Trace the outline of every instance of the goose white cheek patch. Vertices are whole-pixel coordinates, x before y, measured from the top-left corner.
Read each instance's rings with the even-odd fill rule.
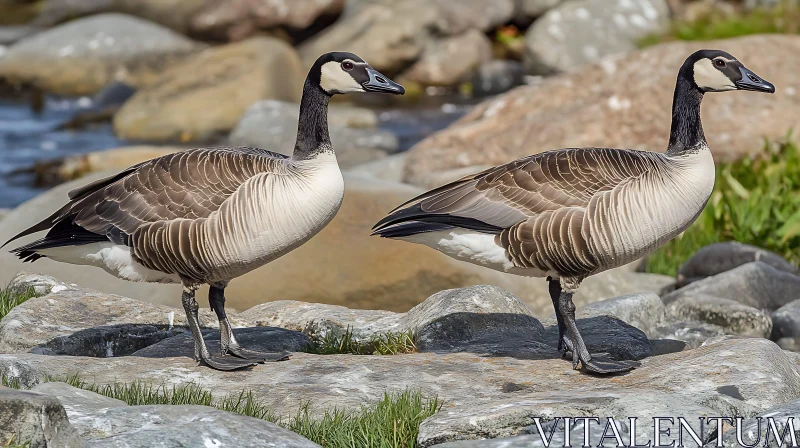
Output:
[[[694,64],[694,79],[697,86],[705,90],[720,91],[735,90],[736,88],[733,82],[723,73],[714,66],[712,60],[708,59],[701,59]]]
[[[320,84],[323,89],[330,93],[339,93],[364,92],[363,87],[348,73],[343,70],[339,62],[326,62],[321,69],[321,77]]]

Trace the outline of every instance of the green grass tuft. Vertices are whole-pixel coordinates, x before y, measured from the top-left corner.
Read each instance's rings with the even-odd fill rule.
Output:
[[[342,335],[329,332],[323,337],[317,337],[310,335],[312,342],[304,351],[308,353],[322,355],[343,354],[366,355],[391,355],[412,353],[417,350],[414,333],[410,331],[405,331],[398,333],[389,333],[373,336],[365,340],[361,340],[355,335],[349,326]]]
[[[654,35],[646,37],[639,42],[639,47],[646,47],[667,41],[678,40],[689,41],[723,39],[755,34],[797,34],[800,30],[800,2],[793,0],[788,0],[773,8],[730,12],[715,10],[693,21],[675,21],[666,35]]]
[[[142,382],[99,385],[86,383],[77,374],[66,378],[46,377],[43,381],[62,381],[76,387],[123,401],[130,405],[197,405],[210,406],[226,411],[270,421],[297,433],[325,447],[334,448],[349,448],[366,446],[378,448],[415,448],[420,425],[423,420],[437,413],[442,408],[438,398],[427,398],[418,390],[408,390],[397,393],[385,393],[380,402],[363,406],[357,410],[342,410],[335,408],[314,413],[310,404],[302,405],[296,415],[287,418],[277,414],[249,391],[216,399],[210,392],[195,384],[172,386],[156,386]],[[19,381],[11,381],[0,371],[0,381],[20,388]]]
[[[34,289],[30,288],[24,292],[20,292],[7,288],[0,291],[0,320],[6,316],[14,307],[23,303],[31,298],[36,297]]]
[[[649,256],[647,266],[649,272],[674,276],[681,264],[701,248],[711,243],[733,240],[761,247],[776,252],[795,265],[800,264],[800,148],[788,139],[784,142],[765,145],[764,151],[756,157],[743,159],[730,163],[718,164],[714,190],[708,204],[696,222],[683,233]]]

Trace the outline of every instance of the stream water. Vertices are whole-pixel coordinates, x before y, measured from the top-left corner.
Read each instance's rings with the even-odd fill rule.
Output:
[[[35,196],[47,188],[35,186],[35,177],[28,169],[37,162],[83,153],[123,146],[132,144],[115,138],[110,124],[94,125],[84,130],[60,130],[59,126],[81,111],[92,108],[92,100],[88,98],[69,99],[55,98],[45,98],[42,111],[34,112],[28,104],[0,99],[0,192],[0,209],[13,207]],[[406,150],[426,136],[445,127],[466,113],[470,107],[468,102],[442,98],[423,102],[412,107],[388,108],[384,105],[368,105],[378,112],[380,127],[395,133],[399,139],[401,150]]]

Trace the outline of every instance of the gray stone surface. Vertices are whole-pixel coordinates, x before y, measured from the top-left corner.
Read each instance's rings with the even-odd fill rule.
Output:
[[[259,365],[249,370],[225,372],[199,367],[190,359],[181,357],[156,359],[133,357],[108,358],[58,357],[24,354],[0,354],[0,370],[28,385],[34,385],[42,375],[60,376],[80,372],[81,378],[90,383],[130,383],[143,380],[168,387],[191,381],[221,397],[247,390],[280,415],[294,415],[300,403],[311,402],[316,412],[335,406],[341,409],[352,409],[380,400],[385,392],[419,389],[427,396],[437,396],[445,405],[441,412],[424,424],[420,442],[424,446],[460,439],[512,436],[530,424],[530,417],[549,415],[553,408],[563,415],[582,415],[595,409],[613,415],[699,415],[713,411],[713,415],[751,415],[782,403],[800,399],[800,375],[797,362],[769,340],[747,338],[721,341],[698,349],[644,359],[641,367],[629,373],[611,378],[594,376],[571,370],[570,362],[557,359],[522,359],[511,356],[487,356],[470,353],[420,353],[391,356],[321,356],[298,353],[288,362]],[[449,436],[439,437],[447,427]]]
[[[21,445],[27,443],[30,448],[43,448],[54,447],[75,448],[82,447],[83,443],[75,429],[71,425],[63,406],[55,397],[36,392],[10,389],[0,386],[0,440],[3,444],[11,440]]]
[[[234,414],[203,406],[173,405],[151,405],[143,406],[118,407],[99,410],[93,414],[93,420],[85,422],[82,432],[91,435],[86,448],[149,448],[157,446],[172,447],[229,447],[257,448],[268,446],[291,448],[314,448],[318,445],[295,433],[261,419]]]
[[[800,337],[800,298],[783,306],[772,313],[771,317],[773,324],[772,340],[777,340],[784,337]]]
[[[420,57],[413,65],[403,72],[402,79],[424,85],[443,86],[450,86],[466,80],[481,64],[489,61],[492,57],[491,43],[483,33],[475,29],[471,29],[460,35],[432,41],[427,44]]]
[[[516,0],[516,11],[515,15],[523,19],[534,17],[539,17],[550,9],[562,3],[565,0]]]
[[[800,352],[800,337],[784,337],[786,338],[781,338],[776,341],[776,344],[780,346],[782,349],[787,350],[793,352]]]
[[[260,147],[276,152],[291,155],[296,140],[299,111],[297,104],[271,100],[265,100],[250,106],[230,136],[231,143],[235,145]],[[347,158],[349,152],[361,149],[378,149],[385,152],[395,152],[398,148],[398,138],[391,132],[365,127],[350,127],[346,125],[353,123],[355,119],[352,108],[344,107],[340,116],[337,112],[340,108],[333,104],[330,109],[330,117],[329,121],[331,141],[339,157]],[[365,120],[359,120],[362,124]]]
[[[66,95],[83,95],[95,93],[112,81],[123,81],[138,86],[150,84],[163,68],[199,50],[202,46],[177,33],[151,22],[122,14],[109,13],[97,15],[69,22],[20,40],[10,47],[0,64],[0,76],[13,81],[30,83],[48,92]]]
[[[38,28],[24,25],[9,25],[7,26],[0,26],[0,45],[10,45],[22,39],[30,36],[40,31]]]
[[[656,331],[658,337],[664,339],[678,340],[687,343],[689,348],[695,348],[699,347],[708,340],[714,337],[722,336],[726,334],[725,329],[717,325],[699,321],[672,321],[658,327]]]
[[[670,316],[676,320],[696,320],[719,326],[725,329],[726,333],[755,337],[769,338],[772,328],[772,321],[767,313],[756,308],[745,305],[737,301],[700,293],[702,294],[686,294],[668,305],[667,310]]]
[[[390,155],[380,159],[356,165],[346,170],[349,172],[361,176],[367,176],[392,182],[401,183],[405,166],[406,153],[399,153]]]
[[[524,83],[524,68],[520,62],[509,60],[493,60],[480,65],[470,79],[472,86],[472,94],[478,96],[488,96],[502,93]]]
[[[587,318],[605,315],[611,315],[616,317],[628,324],[637,328],[649,336],[653,336],[657,334],[656,328],[666,320],[666,308],[659,296],[653,293],[629,294],[593,303],[579,309],[576,313],[577,318]]]
[[[769,265],[778,270],[794,274],[798,274],[798,269],[779,255],[761,248],[733,241],[713,244],[707,246],[701,249],[696,253],[679,268],[676,286],[679,288],[695,281],[725,272],[747,263],[758,261]]]
[[[764,310],[773,311],[800,297],[800,277],[774,268],[762,262],[752,262],[740,266],[736,268],[691,284],[677,290],[662,297],[663,302],[668,305],[682,297],[703,294],[734,300],[745,305]]]
[[[31,390],[56,397],[63,406],[66,412],[70,422],[81,436],[91,438],[93,434],[87,429],[97,424],[95,414],[105,409],[129,406],[125,402],[82,389],[77,388],[62,382],[46,382],[38,385]]]
[[[578,318],[576,321],[587,348],[593,354],[607,354],[610,358],[620,360],[639,360],[653,355],[653,348],[647,336],[640,330],[612,316],[599,316],[587,318]],[[552,346],[558,346],[558,325],[553,325],[546,328],[546,341]]]
[[[596,62],[607,56],[634,51],[638,40],[650,34],[666,31],[669,21],[669,9],[665,0],[579,0],[566,2],[550,10],[530,27],[525,36],[527,44],[526,63],[530,71],[537,74],[545,74],[569,71],[588,63]]]
[[[162,305],[157,305],[66,284],[45,276],[23,273],[9,285],[13,288],[20,288],[14,285],[37,285],[36,289],[45,292],[50,288],[50,293],[41,297],[33,298],[14,308],[0,322],[0,352],[5,353],[25,352],[39,346],[40,353],[55,353],[92,356],[129,354],[145,346],[182,331],[185,324],[184,311]],[[208,309],[201,309],[200,314],[201,324],[212,328],[218,325],[215,315]],[[242,326],[243,322],[231,315],[232,324]]]
[[[775,447],[780,445],[776,441],[775,433],[770,428],[767,418],[771,417],[774,421],[776,425],[776,429],[782,434],[789,419],[793,419],[794,425],[794,437],[790,436],[789,430],[785,433],[784,444],[780,446],[792,446],[794,441],[800,444],[800,422],[798,422],[800,414],[800,400],[797,400],[775,406],[760,413],[756,416],[748,416],[748,418],[744,418],[741,430],[742,441],[749,446],[763,446],[767,440],[767,432],[769,432],[769,447]],[[737,441],[737,429],[730,429],[724,433],[723,441],[725,445],[730,447],[741,446]],[[761,418],[761,424],[757,418]]]
[[[241,328],[233,330],[235,338],[243,347],[264,352],[282,352],[286,351],[295,352],[300,351],[310,343],[309,338],[301,332],[271,327],[258,327],[254,328]],[[193,358],[194,354],[194,346],[191,334],[187,333],[166,339],[135,352],[131,355],[141,357],[156,358],[175,357],[179,356]],[[203,331],[206,343],[210,352],[215,354],[220,352],[220,338],[219,331]]]

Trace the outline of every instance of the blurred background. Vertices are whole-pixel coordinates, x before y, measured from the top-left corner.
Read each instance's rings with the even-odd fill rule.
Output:
[[[693,227],[640,265],[618,269],[589,280],[577,302],[587,302],[628,292],[659,289],[672,281],[679,266],[699,248],[718,241],[737,240],[773,250],[795,264],[800,260],[800,160],[791,135],[800,120],[800,2],[791,0],[15,0],[0,0],[0,229],[2,241],[63,205],[68,189],[149,158],[192,147],[229,144],[254,146],[289,154],[293,148],[302,83],[309,65],[322,53],[335,50],[352,51],[407,88],[405,97],[354,95],[336,99],[330,110],[331,135],[347,183],[344,207],[333,223],[314,240],[286,257],[232,283],[229,301],[240,310],[270,300],[289,299],[404,311],[441,289],[481,283],[497,284],[517,294],[537,312],[549,313],[550,306],[544,282],[511,277],[453,261],[429,249],[368,237],[370,226],[397,204],[425,189],[483,168],[553,148],[597,145],[663,151],[668,138],[672,92],[677,71],[687,54],[706,46],[727,50],[779,89],[775,96],[744,93],[709,95],[702,112],[706,133],[718,164],[717,187],[707,210]],[[172,305],[179,303],[179,287],[124,283],[96,269],[61,265],[44,260],[25,268],[101,290]],[[0,283],[8,281],[23,265],[5,253],[0,256]]]

